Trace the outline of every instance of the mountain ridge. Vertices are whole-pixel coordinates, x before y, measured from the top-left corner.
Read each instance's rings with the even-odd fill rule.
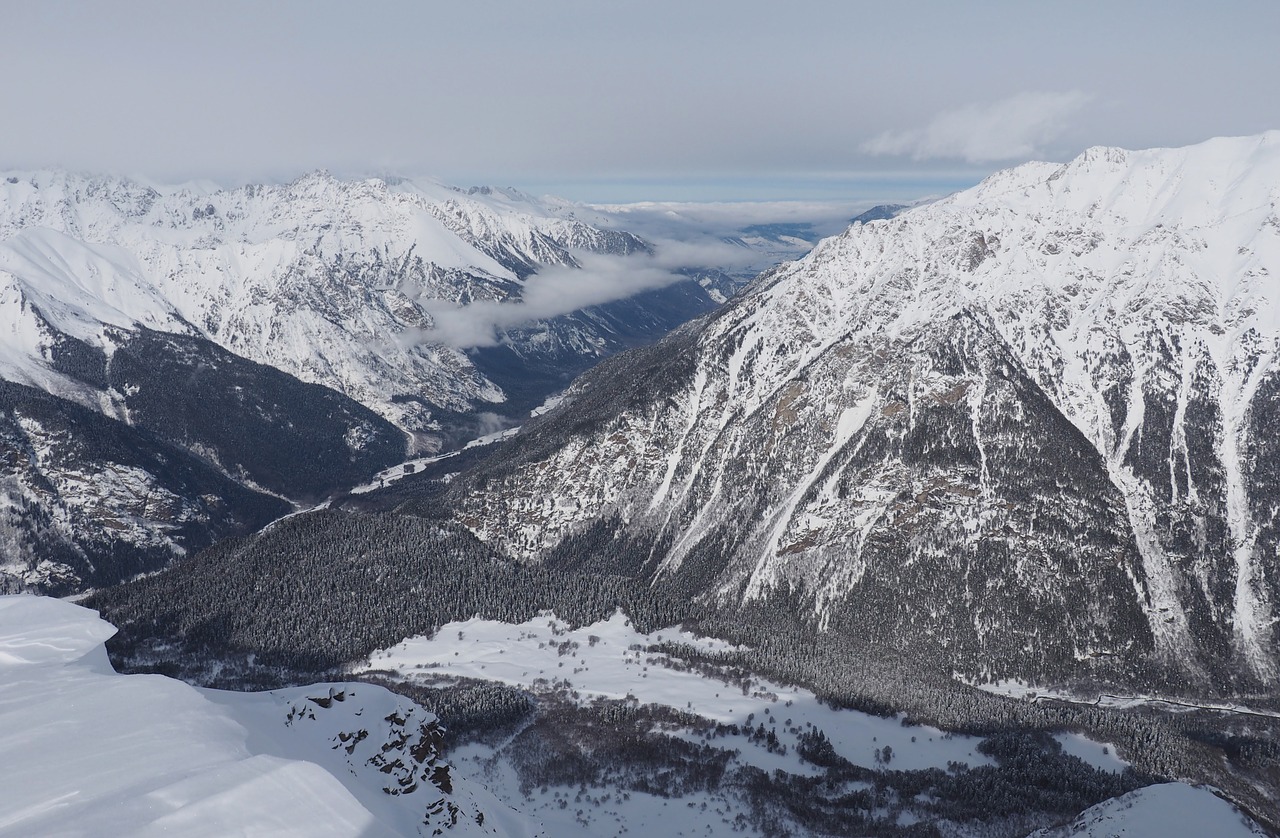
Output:
[[[431,180],[340,180],[319,170],[282,185],[248,185],[231,189],[156,188],[125,179],[45,171],[3,175],[0,185],[0,305],[8,304],[13,322],[29,324],[35,309],[58,330],[100,346],[103,326],[147,328],[201,336],[237,354],[349,395],[411,434],[425,451],[440,446],[438,413],[463,412],[501,404],[507,397],[462,349],[432,336],[439,317],[452,317],[452,308],[478,302],[519,302],[528,279],[547,267],[576,268],[582,252],[622,257],[652,254],[652,245],[629,232],[592,226],[577,217],[593,213],[503,190],[460,190]],[[76,398],[76,389],[59,382],[40,362],[47,349],[32,324],[12,333],[0,362],[2,375]],[[598,358],[611,338],[607,324],[580,319],[551,324],[561,340]],[[703,310],[716,304],[709,296],[699,304]]]
[[[593,521],[617,517],[619,532],[651,542],[646,573],[664,573],[695,548],[742,563],[746,587],[722,570],[701,597],[729,605],[778,589],[856,609],[875,600],[839,569],[896,548],[890,523],[906,506],[977,523],[978,531],[950,535],[976,558],[1000,542],[999,528],[1013,523],[999,503],[1025,502],[992,487],[985,443],[1004,445],[1018,481],[1060,466],[1051,452],[1077,433],[1093,451],[1089,473],[1121,507],[1070,521],[1077,532],[1114,531],[1128,590],[1082,584],[1063,570],[1070,545],[1052,546],[1037,536],[1035,515],[1016,526],[1022,554],[1044,556],[1052,573],[1037,589],[1014,560],[995,578],[1019,579],[1032,600],[1064,582],[1086,610],[1141,610],[1152,647],[1123,653],[1120,679],[1153,677],[1147,667],[1187,673],[1206,689],[1230,670],[1241,685],[1274,681],[1276,570],[1265,558],[1274,548],[1275,448],[1264,428],[1280,376],[1275,364],[1280,304],[1267,279],[1280,265],[1280,132],[1169,151],[1089,150],[1067,164],[1029,164],[994,175],[973,189],[824,240],[809,256],[758,279],[733,304],[642,355],[693,353],[694,361],[671,382],[652,372],[634,388],[606,382],[625,359],[588,374],[559,406],[494,455],[507,463],[458,480],[449,492],[459,521],[518,558],[535,560]],[[988,406],[990,391],[1025,376],[1068,425],[1046,437],[1040,458],[1019,464],[1019,429],[1014,425],[987,439],[983,425],[1006,420]],[[1007,364],[961,352],[950,361],[919,349],[952,317],[963,312],[1009,354]],[[1043,672],[1028,659],[1011,667],[1021,675],[1100,674],[1112,665],[1073,628],[1074,652]],[[918,415],[963,444],[957,463],[927,466],[932,443],[914,423]],[[946,604],[939,614],[977,638],[988,636],[976,611],[994,590],[952,613]],[[626,405],[574,430],[574,402],[595,389],[595,401]],[[929,647],[942,627],[912,626],[908,615],[896,621],[913,647]],[[1021,395],[1004,405],[1011,417],[1026,416],[1031,404]],[[1088,505],[1091,490],[1067,483],[1058,489]],[[874,440],[880,455],[868,463],[854,456]],[[518,452],[532,445],[550,456],[526,461]],[[660,393],[652,402],[630,400],[648,386]],[[900,385],[882,385],[889,369],[899,369]],[[922,548],[931,559],[945,564],[941,547]],[[971,491],[978,509],[959,514]],[[1046,643],[1047,623],[1031,647]]]

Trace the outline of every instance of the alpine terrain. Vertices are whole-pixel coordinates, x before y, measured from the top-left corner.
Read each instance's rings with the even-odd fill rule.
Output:
[[[650,261],[655,246],[584,207],[486,187],[463,191],[431,181],[340,180],[320,171],[285,185],[221,189],[197,184],[159,188],[122,178],[39,171],[0,176],[0,518],[0,586],[66,591],[120,581],[229,535],[245,534],[299,505],[312,505],[410,457],[451,449],[483,433],[510,426],[592,364],[611,352],[653,340],[689,318],[715,308],[739,281],[714,268],[662,273],[653,282],[592,295],[590,271],[576,271],[584,258]],[[600,303],[576,310],[527,309],[526,292],[544,269],[581,274],[579,298]],[[471,304],[505,313],[497,326],[465,343],[443,330]]]
[[[937,202],[862,217],[801,259],[768,270],[722,307],[680,326],[659,342],[609,357],[496,444],[432,459],[245,537],[227,538],[164,571],[94,594],[85,601],[121,628],[108,649],[121,671],[166,673],[208,686],[283,686],[359,677],[408,694],[446,721],[458,764],[556,835],[620,834],[624,830],[698,833],[948,835],[1104,834],[1162,822],[1153,813],[1202,812],[1224,835],[1261,829],[1212,796],[1221,795],[1273,830],[1280,828],[1280,612],[1280,455],[1274,430],[1280,408],[1280,132],[1174,149],[1091,149],[1067,164],[1027,163]]]
[[[1280,645],[1280,448],[1280,357],[1280,132],[1172,150],[1091,149],[1066,165],[1034,163],[996,174],[972,189],[823,241],[808,257],[765,274],[725,309],[685,326],[655,346],[616,358],[581,378],[562,402],[447,491],[452,516],[482,539],[520,561],[586,563],[671,586],[713,611],[790,601],[820,630],[837,629],[980,681],[1017,678],[1036,683],[1091,680],[1209,694],[1276,694]]]

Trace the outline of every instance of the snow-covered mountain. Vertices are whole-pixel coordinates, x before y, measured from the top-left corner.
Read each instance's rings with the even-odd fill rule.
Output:
[[[262,525],[262,513],[246,514],[241,494],[279,512],[288,507],[266,494],[305,504],[361,482],[412,452],[459,444],[526,411],[608,353],[653,340],[674,326],[717,305],[718,278],[710,273],[632,295],[574,312],[501,328],[497,345],[468,349],[441,339],[439,326],[472,304],[519,307],[535,271],[575,268],[584,253],[621,258],[651,253],[651,245],[632,234],[580,221],[608,222],[587,208],[534,199],[513,190],[459,190],[430,181],[377,180],[342,181],[320,171],[286,185],[222,189],[200,185],[154,187],[126,179],[43,171],[0,175],[0,380],[60,399],[56,404],[19,388],[4,406],[4,456],[0,463],[0,584],[63,590],[118,581],[222,537]],[[189,495],[158,464],[188,454],[203,462],[212,481],[226,476],[241,486]],[[84,409],[131,428],[112,429],[94,417],[78,419]]]
[[[856,224],[803,259],[766,274],[727,308],[678,330],[658,345],[614,359],[585,376],[562,402],[450,490],[458,521],[516,557],[573,562],[586,545],[609,544],[607,566],[683,586],[709,606],[766,605],[782,597],[817,622],[975,677],[1109,678],[1132,683],[1170,678],[1190,690],[1275,689],[1280,641],[1280,453],[1276,438],[1280,384],[1280,132],[1169,150],[1091,149],[1067,164],[1030,163],[992,176],[977,187],[886,220]]]
[[[440,429],[431,408],[464,411],[505,397],[460,349],[422,338],[451,305],[518,300],[525,280],[541,267],[577,265],[573,251],[626,255],[647,250],[647,244],[631,234],[595,228],[512,191],[483,189],[466,193],[430,181],[342,181],[320,171],[283,186],[247,186],[226,191],[195,186],[155,188],[122,178],[92,178],[57,172],[12,173],[0,180],[0,302],[8,322],[0,364],[2,377],[56,391],[78,392],[46,364],[57,332],[106,349],[111,343],[107,327],[149,329],[202,336],[237,354],[348,395],[412,433]]]
[[[474,835],[532,835],[534,826],[477,785],[456,774],[442,758],[443,732],[434,716],[407,699],[370,684],[325,684],[257,694],[201,690],[158,675],[118,675],[112,670],[102,644],[116,630],[87,609],[46,597],[0,596],[0,714],[6,734],[0,742],[0,835],[152,835],[217,836],[251,834],[351,836]]]

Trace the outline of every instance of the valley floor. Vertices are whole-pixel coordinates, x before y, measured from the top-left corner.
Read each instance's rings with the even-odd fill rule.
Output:
[[[1011,755],[978,736],[957,735],[907,721],[832,707],[807,690],[771,682],[732,666],[706,662],[742,649],[675,628],[640,634],[623,614],[578,629],[547,613],[520,624],[478,619],[447,624],[431,637],[417,637],[371,655],[353,674],[373,674],[430,690],[483,681],[516,688],[535,697],[539,712],[497,733],[471,737],[451,754],[458,770],[485,783],[502,801],[538,819],[553,836],[776,834],[1022,835],[1047,821],[1065,824],[1071,817],[1034,811],[1034,802],[1000,817],[965,817],[964,788],[968,780],[990,783],[1009,765]],[[1100,804],[1054,835],[1095,835],[1168,823],[1148,815],[1165,804],[1202,813],[1197,829],[1211,825],[1218,835],[1260,835],[1230,806],[1207,791],[1179,784],[1155,786]],[[1065,731],[1040,744],[1044,761],[1097,778],[1134,777],[1113,745]],[[714,778],[700,777],[687,766],[692,759],[717,767]],[[628,739],[627,749],[614,749],[599,736]],[[811,806],[811,822],[796,810]],[[997,779],[986,793],[999,794]]]
[[[440,703],[442,696],[472,696],[450,706],[457,730],[444,733],[430,709],[368,682],[316,684],[251,694],[200,689],[157,675],[116,675],[101,644],[116,630],[88,609],[46,597],[0,596],[0,835],[221,835],[255,831],[278,835],[501,835],[558,838],[615,835],[1022,835],[1044,826],[1041,836],[1180,835],[1251,836],[1265,833],[1209,790],[1181,784],[1147,785],[1110,745],[1076,734],[967,736],[824,704],[809,690],[771,682],[727,662],[741,648],[676,629],[639,633],[622,614],[576,629],[548,612],[519,624],[472,618],[373,654],[350,675],[396,681],[399,689]]]

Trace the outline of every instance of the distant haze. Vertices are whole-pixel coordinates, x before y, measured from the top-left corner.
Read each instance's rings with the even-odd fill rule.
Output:
[[[140,174],[163,180],[282,180],[321,166],[339,174],[422,173],[457,183],[500,183],[592,201],[900,197],[967,186],[993,169],[1033,157],[1064,159],[1091,145],[1183,145],[1216,135],[1249,134],[1280,126],[1280,64],[1273,41],[1280,28],[1280,2],[1256,0],[1219,4],[1183,2],[825,2],[526,0],[462,2],[23,2],[3,0],[0,169],[47,167]]]

